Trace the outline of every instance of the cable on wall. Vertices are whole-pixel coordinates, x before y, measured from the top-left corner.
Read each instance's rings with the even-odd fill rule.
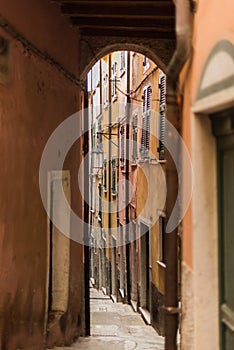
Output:
[[[82,87],[83,90],[85,87],[85,82],[82,80],[77,79],[75,75],[66,70],[62,65],[50,56],[44,53],[24,37],[20,34],[2,17],[0,17],[0,28],[1,28],[7,32],[12,38],[16,40],[22,44],[24,48],[30,51],[38,57],[46,62],[56,69],[58,71],[64,75],[67,79],[76,85]]]

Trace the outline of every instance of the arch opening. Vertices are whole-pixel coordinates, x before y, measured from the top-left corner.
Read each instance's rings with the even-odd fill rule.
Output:
[[[131,304],[135,311],[139,311],[145,321],[153,326],[160,335],[164,335],[164,317],[162,305],[164,305],[164,247],[165,249],[163,226],[157,219],[164,211],[166,195],[165,182],[164,152],[163,144],[159,142],[159,138],[164,132],[166,88],[166,76],[163,71],[163,64],[155,54],[142,46],[132,45],[121,46],[121,51],[113,50],[119,47],[119,43],[110,47],[105,47],[87,66],[83,74],[92,66],[87,75],[87,88],[89,112],[89,177],[90,184],[89,193],[90,249],[89,253],[90,263],[90,279],[94,287],[111,297],[114,302],[122,302]],[[147,223],[148,231],[142,230],[142,221]],[[154,188],[161,188],[155,197]],[[139,239],[146,235],[147,239]],[[130,47],[137,50],[129,51]]]

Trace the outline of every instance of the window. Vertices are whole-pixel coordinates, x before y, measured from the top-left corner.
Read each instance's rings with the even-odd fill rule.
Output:
[[[98,221],[101,222],[102,220],[102,185],[100,182],[98,185],[98,190],[99,202],[99,206]]]
[[[159,212],[158,227],[158,262],[164,264],[165,264],[165,213],[162,211]]]
[[[101,61],[95,64],[92,69],[92,91],[93,91],[92,95],[92,100],[93,114],[94,118],[101,114],[101,89],[100,85],[101,69]]]
[[[114,99],[114,101],[117,97],[117,62],[114,62],[112,66],[112,99]]]
[[[109,75],[105,74],[103,80],[103,91],[104,97],[103,95],[104,103],[104,108],[106,108],[108,106],[109,102],[109,86],[108,82],[109,82],[108,76]]]
[[[138,293],[137,292],[137,246],[136,242],[137,238],[136,231],[136,223],[132,221],[131,226],[131,300],[134,301],[135,301],[135,305],[134,309],[137,308],[137,305],[136,305]]]
[[[101,120],[98,121],[98,125],[97,140],[97,149],[101,151],[102,149],[102,145],[103,147],[102,142],[102,127]]]
[[[96,125],[94,122],[92,129],[93,143],[93,148],[96,148]]]
[[[159,148],[158,146],[159,159],[162,160],[164,159],[164,155],[165,151],[164,147],[165,135],[165,128],[166,100],[166,74],[162,73],[159,78]]]
[[[112,195],[116,195],[116,159],[112,159],[112,189],[111,187],[112,191]]]
[[[108,160],[104,159],[103,164],[103,185],[104,193],[107,189],[107,161]]]
[[[137,132],[138,116],[136,112],[133,116],[132,125],[132,156],[132,160],[135,165],[137,161]]]
[[[120,128],[120,164],[121,162],[120,166],[124,166],[125,154],[125,128],[123,124]]]
[[[120,64],[120,73],[123,74],[125,72],[126,68],[126,51],[121,51]]]
[[[143,89],[143,93],[142,100],[143,98],[142,107],[142,113],[143,111],[142,118],[142,127],[141,146],[140,151],[142,159],[143,158],[147,158],[148,156],[149,151],[150,133],[150,114],[151,106],[152,90],[151,85],[149,85]]]
[[[143,68],[144,66],[143,71],[145,72],[148,68],[149,70],[150,65],[150,61],[148,57],[144,56],[143,63]]]
[[[143,113],[151,109],[151,101],[152,93],[152,89],[151,85],[146,86],[143,90],[142,101],[143,99],[142,108]]]
[[[122,224],[120,224],[120,231],[119,240],[120,244],[119,247],[119,255],[120,273],[120,293],[122,297],[123,298],[124,298],[125,280],[125,267],[124,250],[124,232]]]

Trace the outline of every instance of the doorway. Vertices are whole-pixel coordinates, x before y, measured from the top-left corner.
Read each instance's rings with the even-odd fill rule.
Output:
[[[140,280],[141,284],[140,291],[140,304],[141,308],[145,309],[150,312],[150,260],[149,239],[149,227],[142,223],[140,223],[140,236],[141,234],[140,243]]]
[[[219,273],[220,317],[220,348],[223,350],[230,350],[234,349],[234,281],[233,277],[234,265],[234,256],[233,252],[234,242],[234,217],[233,213],[234,203],[234,108],[221,112],[211,115],[213,132],[217,140],[217,165],[218,179],[219,231]]]

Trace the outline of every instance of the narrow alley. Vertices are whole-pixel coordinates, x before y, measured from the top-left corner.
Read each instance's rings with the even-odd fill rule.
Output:
[[[156,331],[152,327],[145,324],[139,313],[134,312],[131,306],[127,304],[117,303],[113,303],[109,297],[104,295],[101,291],[91,288],[90,294],[91,314],[91,337],[79,338],[79,340],[70,347],[57,347],[56,350],[70,350],[74,349],[85,350],[111,350],[131,350],[135,349],[144,350],[148,350],[152,349],[156,350],[160,350],[164,349],[164,338],[158,335]]]
[[[234,350],[234,72],[234,0],[22,0],[0,0],[0,157],[1,161],[0,206],[0,350],[91,350],[145,350]]]

